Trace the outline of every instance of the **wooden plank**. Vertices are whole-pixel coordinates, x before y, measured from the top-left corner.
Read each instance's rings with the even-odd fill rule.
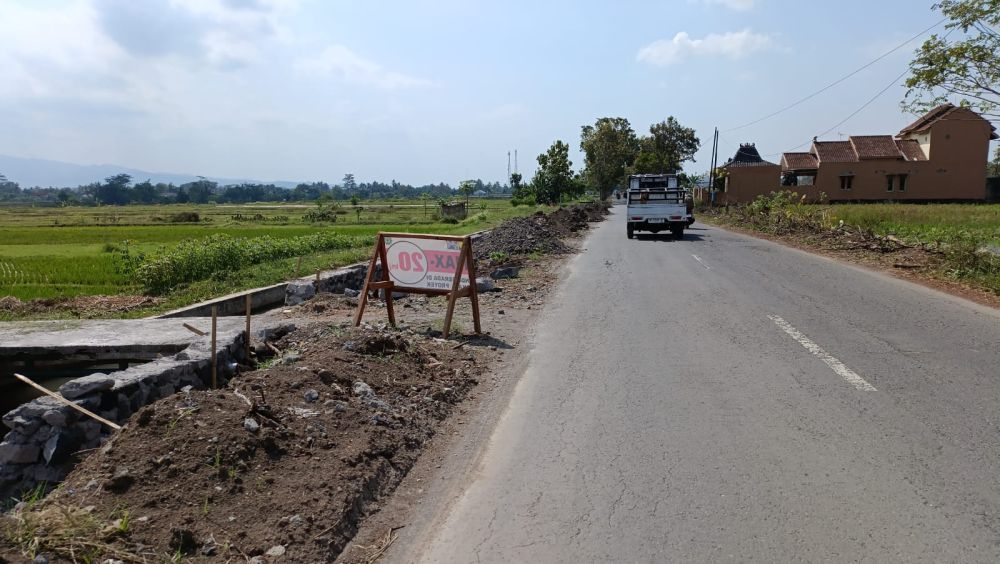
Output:
[[[379,254],[382,265],[382,283],[387,283],[392,284],[389,273],[389,264],[387,258],[387,250],[383,242],[379,249]],[[385,301],[389,322],[394,328],[396,324],[395,320],[393,300],[391,286],[384,290]]]
[[[454,312],[455,304],[458,292],[461,282],[461,276],[465,266],[466,257],[468,253],[468,246],[463,244],[453,281],[452,288],[448,295],[448,305],[443,330],[443,337],[447,339],[449,335]]]
[[[455,236],[430,234],[410,233],[386,232],[379,232],[382,237],[399,238],[424,239],[430,239],[450,241],[461,242],[468,236]]]
[[[218,306],[212,306],[211,353],[211,379],[212,389],[218,389],[217,370],[217,322]]]
[[[474,255],[472,248],[472,239],[468,235],[462,246],[468,249],[467,253],[467,268],[469,275],[470,282],[468,294],[472,305],[472,312],[475,332],[477,335],[482,333],[481,326],[477,284],[476,281],[476,273]]]
[[[372,281],[376,262],[379,256],[379,248],[384,248],[384,241],[382,233],[377,236],[371,260],[370,260],[366,277],[360,296],[358,307],[355,317],[355,326],[359,326],[361,322],[367,301],[369,286]],[[387,269],[387,265],[383,265],[383,270]]]
[[[369,284],[369,288],[372,290],[386,289],[390,289],[395,288],[395,283],[391,281],[381,281],[377,282],[373,282]]]

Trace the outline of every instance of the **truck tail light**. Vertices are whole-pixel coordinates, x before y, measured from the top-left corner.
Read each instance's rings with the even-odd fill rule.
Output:
[[[677,220],[682,219],[682,216],[678,215],[674,215],[670,216],[671,221],[672,220]]]
[[[631,215],[630,220],[636,221],[640,221],[643,219],[642,216],[632,216]]]

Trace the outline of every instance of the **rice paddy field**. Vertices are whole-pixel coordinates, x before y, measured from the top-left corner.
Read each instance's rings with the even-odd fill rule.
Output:
[[[0,208],[0,299],[11,296],[22,301],[96,295],[149,294],[160,295],[159,309],[165,310],[223,294],[282,281],[296,275],[367,259],[375,232],[382,231],[430,232],[446,234],[463,234],[489,228],[511,217],[534,213],[539,207],[514,207],[506,200],[472,201],[467,220],[448,224],[437,219],[434,202],[364,202],[355,207],[348,204],[332,210],[320,222],[309,216],[320,209],[313,204],[211,205],[176,205],[85,208],[47,208],[13,207]],[[193,280],[181,279],[166,291],[161,286],[154,292],[142,282],[143,264],[187,249],[187,255],[196,254],[202,246],[216,249],[209,269],[213,274]],[[236,252],[240,245],[252,243],[267,248],[265,253]],[[229,264],[221,260],[228,256],[242,257],[246,264]],[[204,263],[198,272],[206,272]],[[151,313],[139,310],[135,315]]]

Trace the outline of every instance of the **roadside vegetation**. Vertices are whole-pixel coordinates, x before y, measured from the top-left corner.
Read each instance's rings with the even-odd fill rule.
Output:
[[[830,250],[852,252],[868,259],[881,254],[885,259],[878,262],[893,268],[919,272],[934,278],[959,281],[1000,295],[1000,204],[904,204],[900,203],[823,205],[805,203],[801,196],[790,190],[759,197],[750,204],[705,210],[701,217],[724,224],[790,239],[798,243]]]

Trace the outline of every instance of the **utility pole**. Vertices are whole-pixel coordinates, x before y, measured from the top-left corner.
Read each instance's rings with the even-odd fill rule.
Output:
[[[508,185],[509,186],[511,182],[511,153],[512,152],[508,151],[507,175]]]
[[[714,205],[715,197],[715,188],[714,184],[716,173],[716,168],[718,152],[718,144],[719,134],[717,126],[714,131],[713,141],[712,160],[709,184],[710,207]]]

